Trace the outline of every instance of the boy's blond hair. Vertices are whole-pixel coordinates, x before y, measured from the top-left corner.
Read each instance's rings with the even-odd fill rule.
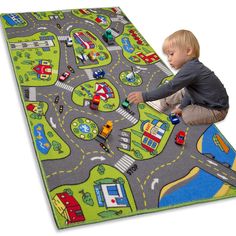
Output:
[[[162,48],[164,53],[166,54],[169,47],[177,47],[181,49],[185,49],[189,47],[192,49],[192,58],[199,58],[200,52],[200,47],[197,39],[191,31],[185,30],[180,30],[175,32],[169,36],[164,40],[163,46]]]

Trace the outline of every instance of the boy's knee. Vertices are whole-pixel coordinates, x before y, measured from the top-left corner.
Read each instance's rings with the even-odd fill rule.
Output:
[[[198,120],[197,116],[198,117],[196,113],[196,111],[195,111],[193,106],[189,106],[185,108],[182,112],[182,119],[186,125],[194,125],[198,124]]]
[[[182,114],[182,119],[186,125],[192,125],[193,123],[193,121],[190,115],[189,116],[189,112],[185,111],[183,111]]]

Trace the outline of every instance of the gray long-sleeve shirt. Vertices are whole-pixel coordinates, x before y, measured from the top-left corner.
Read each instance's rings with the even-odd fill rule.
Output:
[[[180,106],[181,109],[191,104],[195,104],[212,109],[221,110],[229,108],[229,104],[228,97],[226,90],[221,82],[214,72],[209,69],[205,66],[197,59],[192,59],[184,64],[179,71],[169,83],[164,84],[160,86],[156,89],[151,91],[142,93],[144,101],[152,101],[164,98],[173,94],[179,90],[185,87],[185,94]]]

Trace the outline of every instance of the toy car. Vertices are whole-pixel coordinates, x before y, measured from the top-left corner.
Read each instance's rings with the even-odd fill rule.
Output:
[[[105,151],[109,153],[110,152],[108,148],[102,143],[100,143],[100,145],[103,149]]]
[[[60,105],[59,108],[59,113],[62,113],[63,111],[63,105]]]
[[[123,108],[127,109],[128,108],[130,104],[128,100],[126,99],[121,103],[123,104],[121,104]]]
[[[93,97],[93,98],[90,102],[90,108],[93,110],[98,110],[98,108],[100,101],[100,96],[95,94]]]
[[[75,73],[74,69],[69,65],[66,67],[71,71],[69,72]]]
[[[54,102],[56,105],[59,101],[59,96],[56,96]]]
[[[185,139],[186,135],[184,131],[179,131],[176,135],[175,139],[175,143],[179,145],[183,145],[185,143]]]
[[[58,22],[56,25],[58,29],[61,29],[61,26]]]
[[[73,42],[71,37],[67,37],[66,42],[66,46],[69,47],[73,46]]]
[[[63,82],[64,81],[70,76],[70,72],[66,71],[59,77],[59,80]]]
[[[176,125],[177,124],[180,122],[178,115],[177,115],[174,113],[170,113],[169,116],[169,118],[172,124]]]
[[[105,71],[103,69],[99,69],[93,72],[93,76],[95,79],[99,79],[104,77],[105,75]]]

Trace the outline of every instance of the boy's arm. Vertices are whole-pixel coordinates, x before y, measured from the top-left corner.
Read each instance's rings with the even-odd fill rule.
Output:
[[[191,99],[189,95],[185,93],[184,97],[183,98],[179,107],[181,110],[185,108],[187,106],[191,104]]]
[[[156,89],[148,92],[143,92],[142,94],[144,102],[157,100],[160,99],[167,97],[173,94],[179,90],[189,85],[194,82],[194,81],[197,77],[196,73],[194,73],[194,68],[191,67],[193,66],[187,66],[183,68],[182,68],[169,83],[160,86]]]

